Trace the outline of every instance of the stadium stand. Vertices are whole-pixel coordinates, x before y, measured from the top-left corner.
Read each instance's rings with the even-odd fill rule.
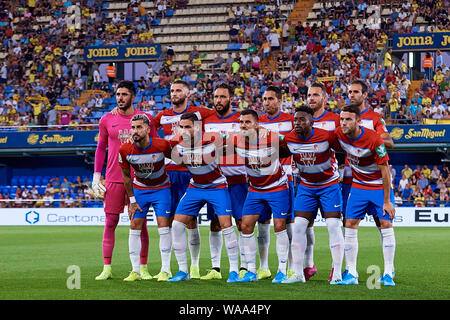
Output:
[[[395,33],[450,31],[447,1],[407,0],[388,2],[383,0],[333,1],[175,0],[141,1],[78,0],[81,16],[78,29],[67,24],[71,2],[44,0],[33,6],[33,2],[1,1],[0,9],[0,131],[32,131],[43,125],[43,130],[82,129],[96,129],[99,119],[115,106],[114,88],[117,83],[110,83],[99,78],[99,65],[82,61],[83,47],[90,45],[161,43],[165,49],[161,59],[149,65],[144,77],[135,81],[137,89],[136,107],[154,114],[171,106],[167,86],[175,79],[183,79],[192,84],[191,103],[211,108],[213,87],[220,82],[227,82],[236,88],[232,104],[235,109],[251,108],[263,113],[261,98],[266,86],[273,84],[283,88],[282,111],[288,113],[306,102],[306,88],[317,79],[323,81],[329,94],[328,111],[339,113],[342,106],[348,103],[347,86],[354,78],[363,78],[370,86],[368,101],[373,109],[383,115],[388,123],[403,124],[448,124],[450,120],[450,69],[443,63],[435,65],[431,79],[411,80],[410,70],[404,61],[386,61],[391,36]],[[40,198],[39,205],[78,205],[84,199],[84,206],[96,206],[87,185],[82,193],[77,188],[73,177],[67,177],[71,184],[67,192],[45,192],[50,176],[14,177],[9,184],[0,187],[0,198],[15,199],[32,194]],[[439,166],[443,179],[428,183],[435,194],[430,195],[438,204],[447,205],[449,183],[446,166]],[[397,171],[395,186],[405,206],[414,204],[414,197],[428,188],[414,188],[412,195],[404,198],[399,187],[401,167],[394,167]],[[11,200],[0,205],[21,205]],[[411,180],[410,185],[416,186],[418,182]],[[48,197],[66,201],[51,201]]]

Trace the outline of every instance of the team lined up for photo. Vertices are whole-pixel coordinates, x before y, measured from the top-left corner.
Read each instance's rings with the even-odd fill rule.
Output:
[[[233,89],[225,84],[218,85],[214,92],[214,110],[188,105],[189,85],[181,80],[172,83],[170,91],[173,108],[161,111],[155,118],[132,107],[135,91],[133,82],[121,81],[116,93],[118,107],[100,120],[100,134],[92,187],[97,197],[104,197],[106,220],[103,238],[104,269],[96,279],[105,280],[112,277],[111,258],[114,245],[114,231],[120,214],[127,204],[130,218],[129,250],[132,270],[126,281],[155,278],[159,281],[174,282],[198,278],[205,280],[221,279],[221,253],[224,239],[229,261],[229,276],[227,282],[251,282],[272,277],[268,264],[268,251],[270,243],[270,222],[273,217],[278,267],[272,283],[290,283],[305,282],[317,272],[314,262],[313,249],[315,240],[313,224],[319,209],[327,224],[332,260],[329,284],[358,284],[356,263],[358,252],[357,230],[360,219],[366,214],[374,215],[380,233],[385,269],[381,281],[387,286],[393,286],[395,242],[392,221],[395,213],[386,148],[392,148],[393,143],[380,116],[364,105],[368,86],[362,81],[355,80],[349,87],[351,104],[343,108],[340,115],[325,110],[327,96],[323,84],[315,83],[308,89],[308,105],[297,109],[294,116],[280,111],[281,93],[279,87],[269,86],[262,97],[266,113],[260,116],[252,110],[234,111],[231,107]],[[161,271],[153,278],[147,270],[148,238],[146,215],[151,205],[155,210],[160,237]],[[204,277],[199,274],[200,238],[196,217],[206,203],[210,222],[209,238],[212,267]],[[335,152],[344,152],[347,176],[340,182]],[[105,157],[104,148],[109,147],[105,189],[99,179]],[[172,277],[170,268],[170,257],[173,248],[180,270]],[[299,185],[294,189],[292,173],[293,163],[300,177]],[[157,137],[156,128],[164,130],[164,139]],[[190,269],[187,260],[188,246],[191,258]],[[230,217],[236,221],[237,236]],[[259,251],[259,269],[255,268]],[[257,241],[255,235],[256,221],[258,225]],[[345,255],[345,271],[341,273]],[[344,223],[344,232],[341,227],[341,218]]]

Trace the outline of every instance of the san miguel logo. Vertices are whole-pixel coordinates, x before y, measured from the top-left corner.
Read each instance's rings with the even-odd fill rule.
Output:
[[[67,136],[59,135],[61,134],[56,134],[50,135],[44,134],[39,142],[39,144],[53,143],[62,144],[66,143],[67,142],[73,142],[74,135]]]
[[[403,135],[405,139],[420,138],[430,139],[431,140],[437,137],[445,137],[445,135],[446,129],[438,130],[432,130],[428,128],[421,128],[420,130],[416,130],[411,128],[412,129],[409,129],[407,134]]]
[[[39,135],[37,134],[30,134],[27,139],[27,143],[33,145],[34,145],[38,142],[39,138]]]
[[[394,140],[398,140],[402,138],[404,133],[404,129],[402,129],[397,127],[393,129],[392,129],[390,133],[390,135]]]

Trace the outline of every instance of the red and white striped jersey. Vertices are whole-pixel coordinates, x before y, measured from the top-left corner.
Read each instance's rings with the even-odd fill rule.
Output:
[[[195,112],[199,120],[203,120],[209,116],[216,113],[215,111],[206,108],[194,106],[188,106],[185,110],[179,113],[175,112],[172,108],[160,111],[154,118],[157,129],[163,128],[164,134],[164,139],[170,140],[177,134],[180,118],[182,114],[186,113]],[[170,159],[166,159],[167,171],[187,171],[187,169],[181,166],[177,165]]]
[[[300,174],[300,184],[309,187],[324,187],[338,183],[339,176],[338,167],[333,150],[331,148],[336,141],[334,131],[333,132],[318,128],[313,128],[310,136],[304,140],[300,139],[294,129],[284,137],[284,141],[293,157]]]
[[[240,134],[233,137],[233,141],[235,148],[237,154],[244,159],[247,174],[249,182],[249,191],[264,192],[271,192],[283,190],[288,188],[287,182],[288,182],[287,176],[282,167],[279,158],[279,147],[280,139],[278,134],[268,130],[267,134],[261,137],[254,143],[250,143]]]
[[[314,122],[313,127],[323,129],[329,131],[333,131],[338,127],[340,126],[340,119],[339,115],[333,112],[328,112],[330,111],[325,110],[323,114],[316,118],[313,118]]]
[[[376,131],[380,135],[384,133],[388,133],[384,120],[381,115],[374,111],[370,108],[366,108],[365,110],[361,112],[360,117],[361,121],[361,125],[366,128]],[[353,180],[353,177],[349,175],[350,170],[344,170],[344,174],[343,183],[346,184],[351,184]],[[347,158],[345,161],[345,166],[348,167],[349,165]]]
[[[135,143],[128,142],[122,145],[119,150],[118,160],[120,168],[128,168],[132,167],[134,171],[133,187],[139,189],[158,189],[168,187],[170,186],[170,181],[165,169],[165,158],[170,158],[171,154],[171,146],[166,140],[158,138],[151,138],[149,146],[144,149],[139,148]]]
[[[259,116],[259,125],[268,130],[280,133],[282,135],[289,133],[294,127],[294,118],[292,114],[285,113],[280,111],[277,115],[272,118],[266,113]],[[284,158],[280,159],[282,165],[284,170],[288,176],[288,181],[293,181],[292,174],[292,157],[287,157],[289,158]]]
[[[206,133],[216,133],[225,136],[236,133],[239,133],[240,129],[239,121],[240,115],[239,111],[234,111],[230,116],[222,117],[216,113],[210,116],[203,121],[204,129]],[[230,154],[224,154],[220,159],[220,166],[223,173],[227,179],[228,184],[242,184],[247,183],[246,172],[243,159],[233,152]]]
[[[360,117],[361,121],[361,125],[366,128],[376,131],[379,134],[388,133],[388,131],[385,125],[385,122],[381,115],[374,111],[370,108],[366,108],[365,110],[361,112]]]
[[[352,187],[371,190],[374,189],[383,189],[382,175],[378,165],[388,162],[389,158],[385,147],[383,141],[378,133],[372,130],[362,127],[361,126],[362,131],[361,135],[355,139],[350,140],[342,131],[340,127],[336,131],[336,136],[341,147],[344,152],[349,163],[352,169],[352,174],[353,178]]]
[[[214,135],[203,134],[194,144],[193,146],[188,145],[180,139],[171,141],[173,148],[172,156],[176,163],[184,164],[192,176],[189,187],[206,189],[215,188],[223,188],[227,187],[227,181],[220,168],[217,153],[217,149],[222,147],[221,141],[216,139]]]

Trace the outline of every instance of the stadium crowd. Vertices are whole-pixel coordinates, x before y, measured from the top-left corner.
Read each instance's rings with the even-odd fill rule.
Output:
[[[441,59],[436,59],[436,66],[428,80],[424,80],[411,99],[407,99],[410,72],[404,60],[394,65],[390,52],[386,53],[384,61],[378,61],[388,39],[395,32],[409,33],[417,31],[416,20],[421,16],[428,24],[432,32],[450,30],[449,22],[443,1],[419,0],[407,0],[394,4],[380,0],[364,1],[346,0],[338,7],[324,5],[318,16],[330,24],[288,23],[280,11],[277,1],[255,1],[255,5],[227,6],[230,42],[250,44],[245,53],[229,51],[225,58],[218,54],[213,63],[207,66],[202,63],[203,54],[194,45],[184,68],[173,67],[171,54],[160,70],[151,70],[137,84],[139,95],[138,106],[154,114],[167,107],[171,100],[166,96],[161,97],[166,101],[156,101],[152,92],[157,89],[167,89],[168,84],[179,78],[192,83],[191,103],[212,108],[212,88],[223,81],[235,86],[234,109],[252,108],[262,114],[261,96],[268,84],[281,86],[284,92],[282,110],[288,113],[305,102],[306,89],[312,82],[323,77],[336,77],[325,82],[329,96],[328,109],[337,113],[347,102],[347,84],[355,78],[364,78],[370,85],[369,102],[373,109],[393,121],[400,123],[425,123],[429,120],[449,119],[449,86],[450,70]],[[78,99],[85,89],[100,89],[111,95],[114,89],[114,82],[100,81],[98,63],[79,62],[75,57],[85,45],[135,44],[153,41],[152,21],[164,16],[168,11],[187,6],[187,1],[155,1],[155,11],[146,10],[139,1],[131,1],[124,11],[108,19],[107,2],[99,0],[84,0],[77,2],[81,9],[81,31],[67,23],[66,12],[72,1],[44,1],[37,6],[35,0],[16,6],[9,2],[0,3],[0,33],[2,44],[9,56],[1,62],[0,111],[0,126],[24,126],[22,130],[38,125],[96,124],[101,114],[95,112],[105,106],[100,96],[90,97],[86,103]],[[382,18],[378,28],[373,28],[366,9],[370,4],[392,9],[389,18]],[[39,23],[42,17],[51,17],[47,24]],[[159,80],[154,83],[152,75],[158,76]],[[358,15],[352,19],[352,11]]]
[[[3,187],[0,191],[0,201],[0,208],[50,208],[55,207],[59,208],[80,207],[88,207],[101,206],[103,202],[95,201],[92,191],[90,178],[78,176],[72,178],[55,176],[49,179],[47,184],[43,185],[20,185],[8,187]]]

